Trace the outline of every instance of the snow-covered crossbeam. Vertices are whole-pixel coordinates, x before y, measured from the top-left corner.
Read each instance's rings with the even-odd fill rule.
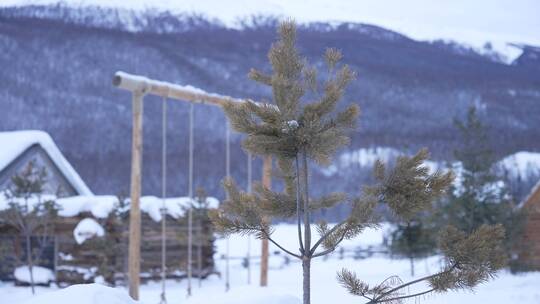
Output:
[[[165,97],[172,99],[197,103],[207,104],[219,106],[223,106],[227,102],[245,102],[246,100],[231,97],[207,92],[201,89],[188,85],[184,86],[180,85],[152,79],[143,76],[130,74],[118,70],[113,77],[113,85],[119,88],[133,92],[140,92],[144,94],[150,94]]]

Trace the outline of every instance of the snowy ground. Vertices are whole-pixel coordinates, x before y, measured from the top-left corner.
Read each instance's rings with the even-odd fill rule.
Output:
[[[287,304],[300,303],[301,293],[301,265],[293,260],[287,265],[283,255],[271,255],[268,289],[257,287],[259,275],[257,261],[254,262],[251,275],[252,283],[248,284],[247,270],[242,265],[241,256],[245,256],[248,240],[244,237],[232,237],[229,243],[231,256],[239,258],[231,260],[230,276],[231,290],[226,293],[224,284],[225,262],[220,257],[226,250],[226,240],[217,240],[218,253],[215,260],[223,274],[222,278],[213,276],[202,282],[202,287],[198,288],[198,281],[194,280],[193,296],[189,300],[186,296],[186,281],[167,280],[167,303],[181,303],[198,304],[209,303],[230,304],[257,303],[267,304],[280,303]],[[351,257],[340,259],[338,253],[326,260],[320,259],[314,262],[312,273],[312,303],[363,303],[362,299],[348,295],[344,289],[336,283],[336,271],[344,267],[356,271],[361,278],[370,283],[375,284],[393,274],[399,275],[404,282],[411,279],[409,272],[409,262],[405,260],[393,260],[380,256],[356,260]],[[540,303],[540,272],[515,275],[502,271],[498,278],[478,288],[474,293],[470,292],[449,293],[444,295],[430,295],[422,299],[421,303],[519,303],[524,304]],[[1,303],[18,303],[37,304],[62,303],[62,301],[52,301],[54,288],[41,287],[37,289],[38,297],[32,298],[29,287],[16,287],[11,283],[0,283]],[[92,286],[63,292],[71,299],[78,294],[82,297],[93,297],[99,302],[83,302],[87,303],[130,303],[117,292]],[[161,286],[158,281],[141,286],[141,303],[159,303]],[[382,234],[369,230],[359,241],[344,244],[348,249],[360,245],[364,247],[380,243]],[[416,262],[417,277],[436,271],[439,261],[436,257]],[[294,227],[282,224],[276,232],[276,239],[284,238],[290,241],[285,244],[293,249]],[[260,245],[257,240],[251,240],[252,253],[257,253]],[[110,293],[110,302],[104,295]],[[406,303],[415,303],[414,299]],[[270,247],[273,254],[275,248]]]

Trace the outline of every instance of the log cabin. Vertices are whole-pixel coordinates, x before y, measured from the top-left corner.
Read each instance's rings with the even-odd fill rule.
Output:
[[[520,261],[526,269],[533,270],[540,270],[540,180],[533,188],[530,193],[522,203],[520,208],[524,208],[526,216],[523,234],[523,241],[520,252]]]
[[[88,283],[104,280],[112,285],[126,282],[129,215],[129,200],[107,195],[59,197],[55,200],[59,207],[59,212],[53,226],[54,232],[50,234],[46,244],[40,243],[38,234],[32,241],[34,247],[45,246],[39,262],[40,266],[53,270],[56,283],[62,286],[77,283]],[[187,261],[187,220],[186,211],[193,201],[186,197],[161,199],[153,196],[141,197],[142,223],[141,280],[158,280],[161,276],[162,236],[166,239],[166,277],[180,279],[186,277]],[[212,226],[204,210],[194,209],[193,243],[193,276],[203,278],[215,272],[213,259],[214,251]],[[4,268],[0,273],[0,280],[16,280],[13,276],[14,269],[23,261],[20,257],[24,256],[24,241],[15,229],[0,222],[0,246],[11,249],[0,256],[0,263]],[[163,210],[166,212],[167,233],[162,234],[161,224]],[[215,208],[219,202],[213,198],[206,198],[209,208]],[[7,204],[0,201],[0,209]]]
[[[59,213],[53,224],[53,232],[48,234],[47,238],[42,238],[38,235],[33,237],[31,243],[34,248],[42,247],[36,264],[52,270],[56,283],[62,286],[77,283],[87,283],[104,280],[113,284],[126,282],[129,215],[129,200],[109,195],[94,195],[75,170],[62,154],[50,136],[45,131],[26,131],[0,132],[0,214],[9,206],[9,198],[2,193],[12,185],[11,177],[21,172],[31,162],[35,165],[46,169],[47,177],[43,190],[43,197],[54,200],[59,208]],[[160,279],[161,275],[162,237],[166,239],[166,278],[182,278],[186,276],[187,262],[187,218],[184,211],[195,202],[187,197],[163,199],[151,196],[141,197],[142,223],[141,269],[141,279],[146,280]],[[214,249],[214,235],[212,227],[206,215],[194,213],[193,277],[205,277],[215,272],[213,259]],[[13,271],[25,261],[25,242],[18,231],[4,222],[0,216],[0,280],[16,280]],[[210,208],[215,208],[219,203],[215,198],[206,198],[206,205]],[[166,233],[162,236],[161,223],[164,213],[167,225]]]

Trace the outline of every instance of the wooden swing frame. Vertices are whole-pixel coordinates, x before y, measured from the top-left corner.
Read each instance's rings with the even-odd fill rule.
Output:
[[[222,107],[228,102],[246,102],[246,100],[205,92],[199,89],[151,79],[143,76],[130,74],[118,70],[114,75],[112,83],[115,87],[131,92],[132,96],[132,155],[130,189],[130,196],[131,200],[130,215],[128,262],[129,294],[134,300],[139,300],[140,270],[141,219],[140,205],[142,174],[143,124],[143,100],[145,95],[152,95],[185,102],[205,104]],[[268,239],[262,239],[260,286],[267,286],[268,260]],[[265,157],[263,161],[262,176],[262,182],[266,187],[270,187],[271,181],[272,161],[271,157]]]

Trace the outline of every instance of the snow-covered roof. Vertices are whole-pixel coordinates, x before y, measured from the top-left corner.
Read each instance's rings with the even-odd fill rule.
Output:
[[[76,190],[80,195],[93,195],[92,191],[91,191],[75,170],[63,155],[50,136],[46,132],[37,130],[25,130],[21,131],[0,132],[0,171],[6,167],[27,149],[36,144],[42,147],[69,182]]]
[[[59,216],[66,217],[72,217],[84,212],[88,212],[97,218],[106,218],[113,210],[118,201],[118,197],[111,195],[100,195],[78,196],[57,198],[53,195],[42,195],[42,196],[29,198],[27,202],[32,209],[32,206],[40,201],[49,200],[55,200],[59,208]],[[195,203],[188,197],[179,197],[162,199],[154,196],[143,196],[140,200],[140,207],[142,212],[146,213],[156,222],[161,221],[161,209],[164,205],[167,210],[167,214],[174,218],[178,218],[184,215],[186,208],[190,206],[190,202]],[[11,200],[7,199],[0,191],[0,211],[8,208]],[[219,207],[219,202],[216,198],[208,197],[206,202],[211,209]],[[21,204],[26,202],[23,199],[18,200]],[[129,204],[126,208],[128,210]]]

